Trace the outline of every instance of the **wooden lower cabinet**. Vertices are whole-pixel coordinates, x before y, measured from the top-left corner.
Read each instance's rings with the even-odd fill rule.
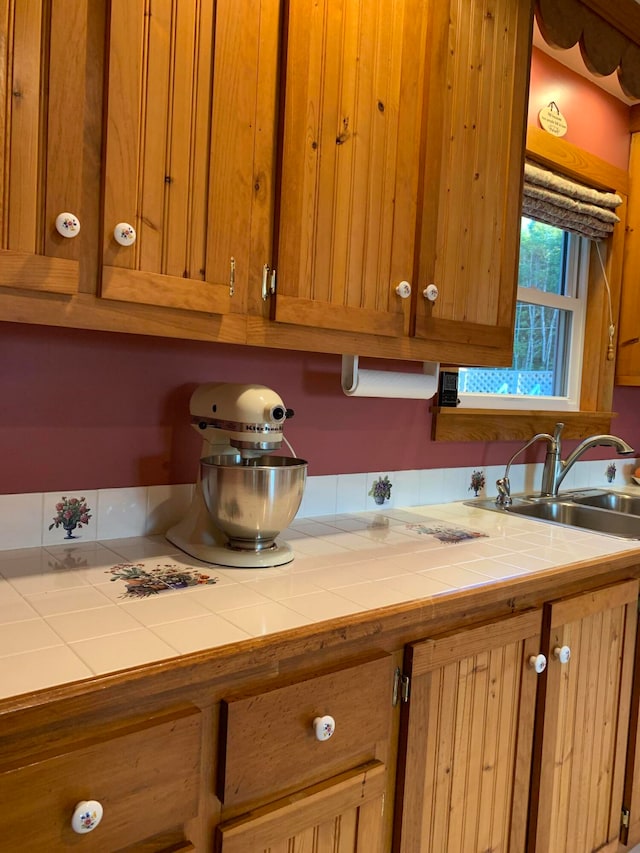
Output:
[[[407,651],[407,673],[410,678],[410,696],[404,714],[396,814],[396,838],[394,848],[401,853],[469,853],[475,851],[524,849],[536,688],[539,676],[528,661],[540,652],[541,610],[534,611],[410,645]]]
[[[528,850],[536,852],[601,853],[618,850],[621,821],[636,637],[638,582],[634,580],[549,603],[544,609],[543,650],[550,661],[538,698]],[[570,652],[569,661],[561,662],[567,648]]]
[[[382,846],[384,834],[384,799],[386,784],[386,770],[382,763],[374,761],[264,807],[221,825],[217,829],[216,853],[287,853],[292,850],[327,851],[334,853],[384,853]]]
[[[391,738],[393,679],[392,656],[382,651],[362,655],[352,662],[272,685],[263,685],[228,696],[221,703],[220,744],[218,762],[218,797],[223,805],[222,822],[216,829],[216,850],[220,853],[250,853],[327,850],[333,853],[388,853],[386,797],[389,786],[387,767]],[[325,724],[331,734],[325,739]]]
[[[628,755],[631,716],[639,581],[631,580],[553,601],[536,610],[457,632],[410,644],[405,657],[411,692],[403,714],[396,802],[395,852],[403,853],[477,853],[492,850],[533,853],[611,853],[619,849],[625,789],[632,810],[640,805],[633,786],[640,777],[638,762]],[[545,656],[547,667],[538,677],[533,664],[538,653]],[[631,733],[638,728],[636,699]]]
[[[193,706],[152,716],[142,722],[105,727],[98,736],[85,737],[79,732],[77,742],[67,749],[51,748],[0,772],[0,852],[55,853],[77,847],[87,853],[103,853],[125,849],[158,853],[193,849],[178,828],[197,815],[199,794],[202,724],[200,711]],[[90,831],[80,835],[72,829],[71,818],[78,804],[98,801],[104,810],[102,820]]]

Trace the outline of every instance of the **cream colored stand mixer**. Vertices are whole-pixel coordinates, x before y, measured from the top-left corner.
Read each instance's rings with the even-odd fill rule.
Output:
[[[192,395],[190,402],[191,424],[203,439],[199,475],[192,503],[185,517],[166,533],[167,539],[189,555],[205,562],[240,568],[256,568],[283,565],[293,560],[293,552],[287,543],[275,539],[289,524],[300,507],[306,481],[307,461],[293,457],[273,455],[265,452],[279,449],[284,439],[283,424],[293,414],[274,391],[264,386],[227,383],[212,383],[199,386]]]

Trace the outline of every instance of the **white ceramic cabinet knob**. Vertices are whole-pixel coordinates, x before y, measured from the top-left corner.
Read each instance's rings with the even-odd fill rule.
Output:
[[[121,222],[115,226],[113,234],[117,243],[123,246],[129,246],[135,243],[136,239],[136,232],[133,226],[125,222]]]
[[[407,281],[402,281],[396,286],[395,291],[397,295],[404,299],[408,298],[411,294],[411,284]]]
[[[332,737],[335,731],[335,719],[329,715],[323,715],[325,716],[315,718],[313,722],[313,727],[316,739],[319,741],[325,741]]]
[[[560,647],[555,647],[553,651],[554,657],[562,664],[566,663],[570,660],[571,654],[570,646],[564,645]]]
[[[78,802],[72,815],[71,824],[73,831],[79,834],[85,834],[94,830],[100,822],[103,816],[103,807],[98,801],[92,800]]]
[[[65,238],[72,238],[76,237],[80,230],[80,223],[77,217],[71,213],[67,212],[63,212],[56,217],[55,226],[58,233]]]
[[[423,291],[423,296],[428,300],[434,302],[438,298],[439,292],[438,287],[434,284],[429,284]]]
[[[541,674],[546,668],[547,662],[546,658],[544,654],[541,653],[537,655],[532,655],[529,659],[529,665],[534,669],[537,674]]]

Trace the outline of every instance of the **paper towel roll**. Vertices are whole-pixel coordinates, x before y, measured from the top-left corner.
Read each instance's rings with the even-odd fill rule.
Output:
[[[358,356],[342,355],[342,389],[347,396],[366,397],[396,398],[417,399],[430,399],[437,391],[439,371],[439,363],[423,362],[423,373],[408,373],[393,371],[358,369]]]

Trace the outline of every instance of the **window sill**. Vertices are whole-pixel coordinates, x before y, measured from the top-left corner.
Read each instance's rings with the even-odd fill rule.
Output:
[[[612,419],[616,414],[609,412],[587,412],[512,410],[495,410],[446,407],[432,407],[432,439],[438,441],[502,441],[515,440],[526,441],[537,433],[544,432],[552,434],[556,423],[561,422],[565,424],[562,438],[581,439],[594,434],[610,432]]]

